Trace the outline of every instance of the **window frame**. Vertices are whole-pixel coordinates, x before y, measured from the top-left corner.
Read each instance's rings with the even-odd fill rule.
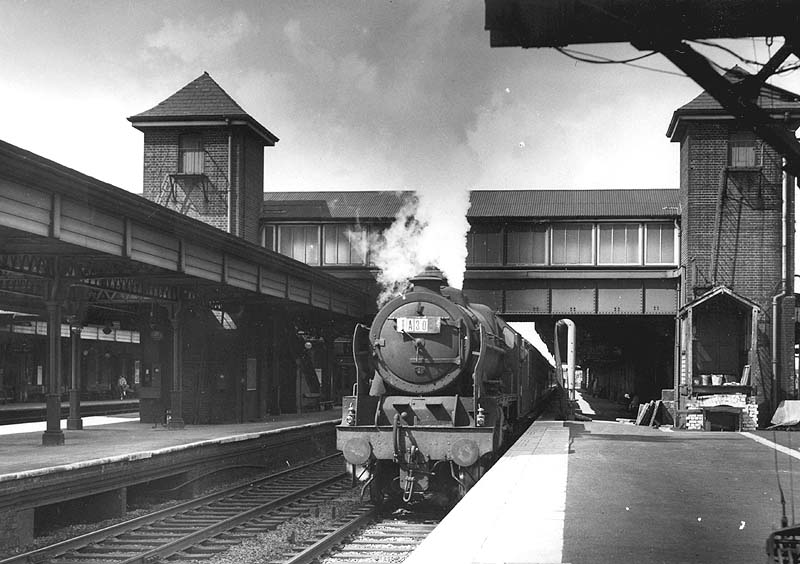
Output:
[[[205,174],[205,152],[204,148],[203,137],[200,133],[190,132],[185,132],[178,135],[178,158],[177,169],[179,174],[194,175]],[[196,168],[191,165],[187,171],[187,156],[191,154],[195,156],[189,162],[195,165],[200,165]],[[191,146],[186,143],[187,140],[196,140],[196,145]]]
[[[467,236],[467,255],[465,263],[466,267],[473,266],[502,266],[505,262],[505,226],[494,223],[479,223],[470,226]],[[471,250],[475,247],[475,235],[481,235],[486,236],[487,249],[491,249],[488,245],[488,236],[493,235],[497,237],[497,257],[495,262],[490,262],[486,261],[480,262],[474,260],[474,255]],[[484,254],[488,256],[488,252]]]
[[[526,223],[509,223],[505,227],[504,264],[512,266],[546,266],[550,264],[550,254],[551,224],[539,222],[530,222]],[[530,233],[532,237],[532,251],[535,256],[536,247],[535,233],[542,227],[544,232],[543,251],[544,258],[542,262],[537,262],[532,258],[531,262],[511,261],[511,242],[514,234]],[[522,228],[529,228],[526,232]]]
[[[604,222],[596,224],[597,236],[597,249],[596,262],[597,266],[621,266],[625,267],[636,266],[641,266],[643,263],[643,235],[642,231],[643,227],[640,222],[615,222]],[[636,242],[637,248],[635,254],[635,262],[618,262],[614,260],[614,241],[615,227],[625,227],[625,235],[626,239],[624,244],[626,249],[626,255],[627,257],[629,227],[632,227],[636,234]],[[602,232],[603,234],[604,228],[612,228],[611,260],[607,262],[603,261],[602,256],[601,248],[603,241]]]
[[[728,136],[727,159],[727,166],[734,169],[746,169],[755,168],[760,166],[758,156],[758,140],[753,132],[742,130],[735,130],[730,132]],[[741,159],[741,155],[747,150],[752,153],[751,158]]]
[[[279,253],[310,266],[320,266],[322,253],[321,246],[321,224],[299,223],[287,223],[278,225],[277,236],[277,243],[276,248]],[[314,229],[316,232],[315,236],[317,249],[316,258],[315,262],[308,262],[308,240],[304,241],[304,259],[296,258],[293,253],[289,254],[283,252],[285,228],[304,229],[304,237],[307,229]],[[291,247],[294,248],[293,242]]]
[[[277,229],[275,224],[266,224],[261,226],[261,246],[271,251],[276,251],[277,245],[276,246],[277,240],[276,239]]]
[[[646,266],[677,266],[679,262],[679,230],[674,222],[657,221],[659,222],[648,222],[644,224],[643,264]],[[673,252],[672,261],[668,262],[653,262],[648,260],[648,247],[650,231],[647,227],[657,226],[670,226],[672,230],[672,240]],[[662,248],[659,243],[659,254],[663,256]],[[659,238],[663,241],[663,235]]]
[[[321,247],[322,253],[322,258],[321,262],[322,266],[331,267],[364,267],[368,265],[369,261],[369,244],[364,244],[363,255],[359,262],[352,261],[353,251],[357,250],[349,236],[347,242],[350,258],[345,262],[339,261],[339,237],[342,229],[349,231],[354,233],[359,232],[365,240],[369,240],[369,230],[367,226],[349,223],[327,223],[322,225],[321,235],[322,239]],[[331,229],[336,229],[336,237],[334,243],[336,250],[336,258],[332,261],[329,260],[327,232]]]
[[[550,224],[550,260],[549,264],[552,266],[567,267],[579,267],[596,265],[596,224],[592,222],[559,222]],[[569,226],[588,226],[590,234],[589,248],[591,257],[588,262],[555,262],[556,231],[560,228],[565,228]],[[564,254],[566,259],[567,254],[565,245]],[[579,238],[579,257],[580,255],[580,240]]]

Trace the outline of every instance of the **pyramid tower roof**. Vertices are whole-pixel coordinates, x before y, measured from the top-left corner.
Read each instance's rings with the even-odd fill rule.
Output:
[[[127,118],[137,129],[158,126],[216,125],[246,125],[263,140],[265,145],[274,145],[279,139],[246,112],[242,108],[208,73],[203,74],[155,106],[143,112]]]
[[[680,141],[687,121],[705,119],[716,117],[720,119],[735,119],[708,91],[703,91],[691,101],[677,109],[673,114],[666,134],[673,142]],[[753,101],[763,110],[773,117],[782,119],[788,116],[796,123],[800,120],[800,95],[772,85],[764,83],[754,95]],[[732,83],[738,83],[754,76],[740,67],[736,66],[724,74],[725,79]]]

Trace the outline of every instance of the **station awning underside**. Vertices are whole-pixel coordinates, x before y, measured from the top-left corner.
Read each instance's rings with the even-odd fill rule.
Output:
[[[144,302],[170,303],[189,302],[222,309],[234,305],[259,304],[295,307],[302,311],[358,320],[364,314],[368,296],[358,288],[335,277],[163,207],[141,197],[95,179],[0,140],[0,309],[40,314],[45,310],[45,302],[55,300],[93,305],[135,306]]]

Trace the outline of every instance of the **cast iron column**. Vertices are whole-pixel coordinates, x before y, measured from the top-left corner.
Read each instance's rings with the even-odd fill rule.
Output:
[[[58,446],[64,444],[64,435],[60,425],[60,415],[61,411],[60,390],[61,346],[60,340],[61,324],[61,303],[57,301],[47,301],[45,303],[48,314],[47,332],[49,345],[48,354],[48,390],[46,396],[46,416],[47,426],[42,438],[42,446]]]
[[[72,430],[83,430],[82,419],[80,415],[80,337],[82,329],[81,325],[76,321],[70,324],[71,346],[71,386],[69,392],[69,416],[67,420],[67,429]]]
[[[182,416],[182,362],[181,358],[182,344],[182,338],[181,305],[179,301],[170,311],[173,337],[172,342],[172,385],[170,397],[171,411],[171,417],[168,424],[169,429],[182,429],[186,426]]]

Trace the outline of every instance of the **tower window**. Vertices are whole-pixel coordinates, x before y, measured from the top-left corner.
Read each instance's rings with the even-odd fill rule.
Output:
[[[744,131],[731,133],[729,140],[729,166],[735,168],[750,168],[758,166],[756,156],[756,141],[755,136],[752,132]]]
[[[202,174],[204,171],[204,153],[202,141],[202,137],[198,134],[184,134],[179,137],[179,149],[178,172],[182,174]]]

